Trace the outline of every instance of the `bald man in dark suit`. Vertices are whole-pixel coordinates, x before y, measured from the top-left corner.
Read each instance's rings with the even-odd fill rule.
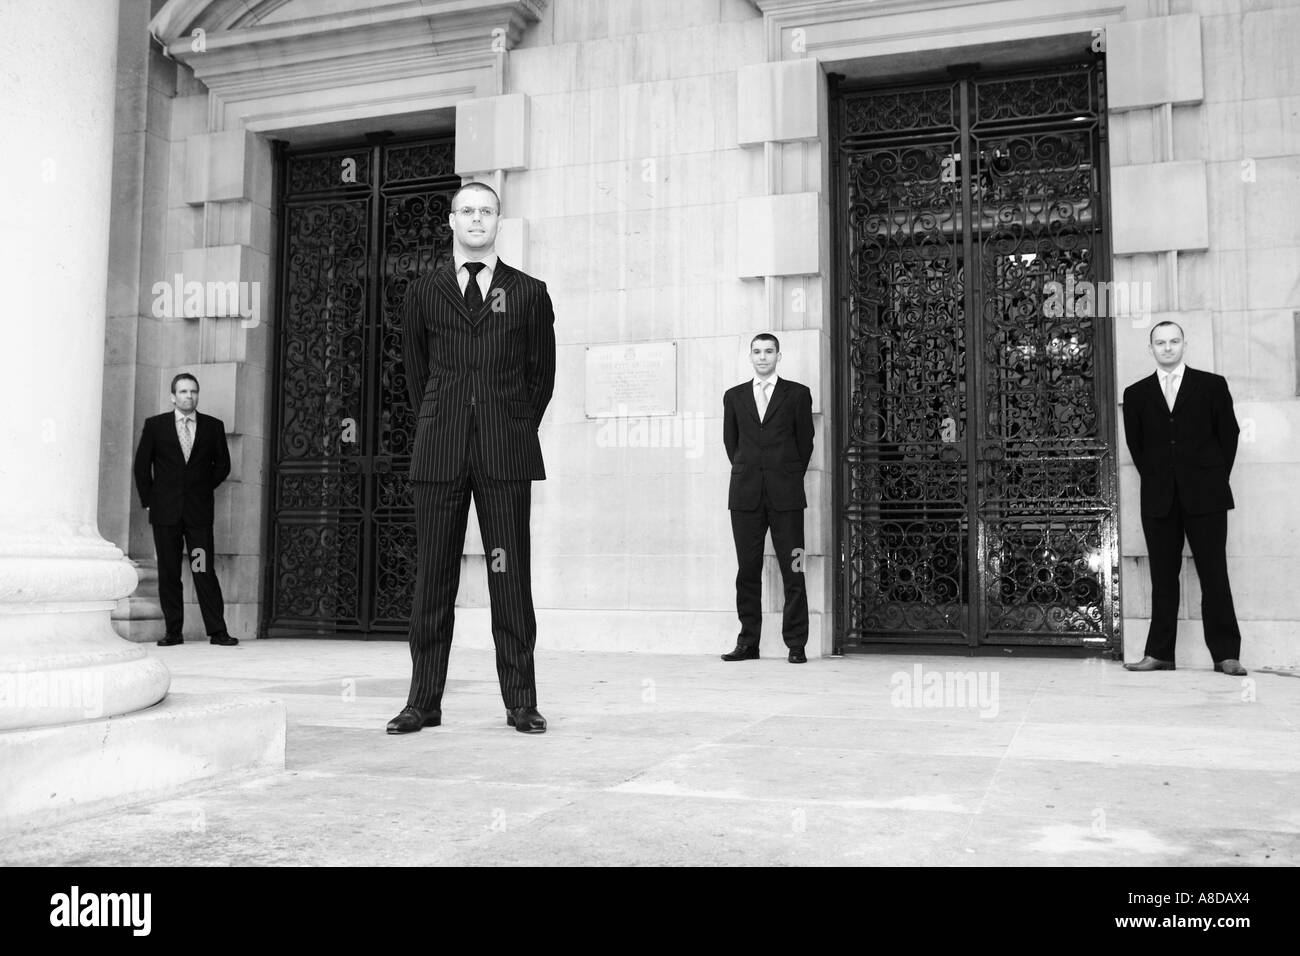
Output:
[[[494,252],[500,206],[496,193],[484,184],[463,185],[452,201],[453,260],[410,284],[403,310],[404,360],[410,399],[418,414],[410,471],[415,505],[418,567],[409,636],[413,667],[407,707],[386,726],[390,734],[404,734],[440,724],[470,497],[474,499],[487,561],[493,639],[507,725],[525,733],[543,733],[548,725],[537,709],[534,663],[536,624],[531,592],[530,543],[531,481],[546,479],[537,431],[553,392],[556,365],[553,308],[544,283],[502,262]]]
[[[1240,677],[1247,673],[1239,662],[1241,638],[1229,582],[1226,557],[1227,511],[1235,507],[1228,480],[1237,449],[1239,429],[1227,383],[1223,376],[1187,367],[1183,361],[1185,342],[1182,328],[1174,322],[1161,322],[1149,332],[1149,349],[1157,363],[1157,372],[1127,387],[1122,400],[1127,445],[1141,477],[1141,516],[1148,551],[1152,588],[1152,614],[1143,660],[1124,666],[1133,671],[1174,670],[1179,586],[1184,539],[1190,544],[1201,588],[1204,637],[1217,671]]]

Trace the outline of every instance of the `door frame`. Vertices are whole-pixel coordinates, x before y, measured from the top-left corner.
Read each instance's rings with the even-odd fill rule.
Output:
[[[1101,54],[1076,59],[1026,63],[1022,68],[979,73],[977,66],[952,67],[886,84],[878,80],[845,82],[844,75],[828,73],[829,204],[831,292],[830,324],[832,409],[835,463],[832,469],[833,653],[893,653],[907,648],[913,652],[981,654],[1027,653],[1037,656],[1099,656],[1115,659],[1123,656],[1118,443],[1114,316],[1097,322],[1094,374],[1103,421],[1098,434],[1111,448],[1101,472],[1109,487],[1114,527],[1105,544],[1111,561],[1101,577],[1107,591],[1103,603],[1103,614],[1109,604],[1109,638],[1080,647],[1076,641],[984,644],[986,613],[971,614],[966,640],[960,643],[884,637],[869,645],[850,645],[845,641],[849,610],[844,513],[848,483],[848,468],[845,458],[850,408],[847,349],[850,326],[848,284],[849,245],[847,164],[842,146],[841,105],[845,96],[865,92],[908,89],[983,76],[1000,80],[1087,63],[1098,64],[1098,131],[1095,161],[1103,223],[1096,233],[1095,282],[1112,282],[1113,271],[1105,59]],[[968,277],[964,285],[967,342],[973,342],[978,320],[975,314],[977,289],[982,281],[973,264],[974,229],[964,228],[959,246]],[[984,555],[982,524],[973,524],[967,538],[967,580],[977,580],[976,564]],[[968,516],[974,523],[980,512],[977,495],[978,467],[967,466]],[[967,362],[967,395],[977,396],[983,361]],[[961,129],[963,142],[973,135],[963,83]],[[962,163],[963,190],[970,193],[970,163]],[[968,422],[973,425],[977,408],[968,398]],[[978,441],[977,429],[970,427],[967,442]]]
[[[449,164],[447,174],[404,183],[381,172],[380,161],[394,148],[431,146],[454,148],[454,135],[434,132],[397,137],[385,132],[292,148],[281,140],[275,143],[273,206],[276,217],[275,259],[273,265],[278,284],[268,373],[271,384],[271,429],[267,450],[267,489],[261,554],[262,594],[259,634],[265,637],[294,637],[407,640],[406,626],[389,623],[373,629],[373,582],[377,561],[375,533],[364,528],[364,522],[374,523],[376,489],[363,486],[362,522],[358,577],[358,626],[307,620],[277,623],[277,522],[280,469],[279,443],[284,413],[282,397],[286,385],[284,321],[291,289],[285,279],[289,250],[288,208],[292,200],[287,189],[289,162],[294,157],[366,155],[372,181],[362,189],[355,185],[310,191],[311,201],[366,195],[369,201],[369,222],[365,225],[369,252],[365,271],[370,280],[365,299],[368,320],[363,327],[364,349],[378,349],[377,338],[382,331],[384,302],[384,212],[386,199],[445,185],[449,193],[463,182]],[[362,454],[333,460],[347,462],[380,457],[370,435],[379,431],[381,412],[379,381],[362,376],[359,427],[366,436]],[[374,467],[361,467],[363,473],[376,474]],[[396,456],[404,472],[402,456]]]

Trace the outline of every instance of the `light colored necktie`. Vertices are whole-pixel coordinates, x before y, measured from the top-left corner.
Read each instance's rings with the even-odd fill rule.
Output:
[[[760,396],[758,404],[759,415],[760,421],[764,420],[769,401],[767,391],[769,383],[764,382],[760,384]]]
[[[187,463],[191,455],[193,440],[190,430],[190,418],[184,417],[181,422],[182,428],[180,437],[184,458]]]
[[[1165,386],[1164,391],[1167,407],[1172,412],[1176,399],[1175,382],[1175,374],[1169,374],[1165,376]]]

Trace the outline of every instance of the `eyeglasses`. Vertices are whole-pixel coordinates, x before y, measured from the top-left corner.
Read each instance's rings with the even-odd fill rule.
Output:
[[[497,210],[491,207],[477,207],[462,206],[455,211],[463,217],[473,217],[476,212],[484,219],[490,218],[497,215]]]

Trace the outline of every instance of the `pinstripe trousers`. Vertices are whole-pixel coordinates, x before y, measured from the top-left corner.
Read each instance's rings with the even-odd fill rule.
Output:
[[[408,705],[425,710],[440,710],[447,674],[470,498],[473,494],[488,567],[488,586],[497,670],[503,701],[507,709],[537,705],[534,662],[536,622],[531,592],[530,541],[531,480],[503,480],[487,477],[475,417],[471,414],[465,464],[459,476],[448,482],[412,482],[417,532],[417,574],[409,638],[413,669]]]

